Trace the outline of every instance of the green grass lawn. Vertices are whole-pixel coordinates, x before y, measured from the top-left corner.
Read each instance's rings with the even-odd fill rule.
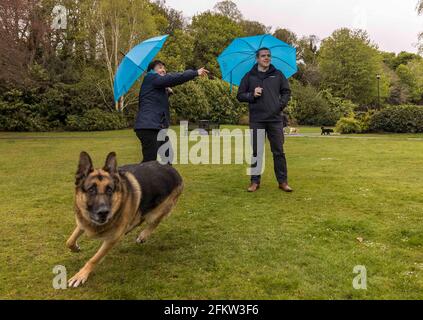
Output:
[[[423,140],[423,135],[367,135],[321,138],[319,128],[300,128],[304,136],[287,138],[285,145],[293,194],[285,194],[278,190],[273,174],[272,162],[269,152],[261,189],[253,195],[245,191],[249,181],[243,165],[176,165],[185,180],[185,190],[175,211],[157,230],[148,243],[140,246],[134,243],[138,230],[127,236],[105,259],[85,285],[79,289],[56,290],[52,287],[54,265],[66,265],[70,278],[95,252],[100,242],[81,237],[82,252],[73,255],[65,247],[65,242],[74,227],[73,205],[74,175],[80,150],[90,152],[97,167],[102,166],[108,151],[116,151],[121,165],[140,161],[140,144],[131,130],[95,133],[0,133],[0,216],[0,298],[79,299],[382,299],[423,299]],[[353,268],[357,265],[367,266],[367,290],[356,290],[352,288]]]

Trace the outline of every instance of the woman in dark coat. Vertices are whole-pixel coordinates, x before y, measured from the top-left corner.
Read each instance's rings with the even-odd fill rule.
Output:
[[[157,155],[160,147],[168,141],[168,137],[163,141],[158,141],[160,130],[167,129],[170,123],[169,100],[169,96],[172,92],[171,87],[179,85],[194,79],[198,76],[205,76],[209,73],[206,69],[202,68],[198,70],[189,70],[179,73],[167,73],[163,62],[156,60],[150,63],[139,94],[139,108],[135,123],[134,130],[142,145],[143,162],[153,161],[157,159]],[[171,146],[169,143],[167,155],[168,163],[171,163]]]

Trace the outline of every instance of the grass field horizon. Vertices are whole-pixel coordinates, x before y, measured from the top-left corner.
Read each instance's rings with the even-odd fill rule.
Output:
[[[52,286],[54,265],[65,265],[70,278],[94,253],[101,243],[82,237],[80,243],[82,250],[78,255],[66,250],[65,242],[75,226],[73,211],[74,176],[80,151],[90,152],[96,167],[102,166],[108,152],[116,151],[119,165],[140,162],[140,145],[132,130],[102,132],[0,133],[0,172],[2,179],[0,186],[1,241],[0,260],[0,299],[423,299],[423,134],[372,134],[320,137],[320,128],[300,127],[301,136],[287,137],[285,147],[288,162],[289,180],[295,192],[287,195],[278,189],[273,173],[273,165],[268,144],[266,167],[260,191],[252,195],[246,192],[249,180],[243,165],[175,165],[185,181],[185,190],[173,214],[161,224],[148,242],[142,246],[135,243],[138,229],[130,234],[112,250],[82,288],[55,291]],[[364,265],[367,270],[367,290],[355,290],[352,285],[355,265]]]

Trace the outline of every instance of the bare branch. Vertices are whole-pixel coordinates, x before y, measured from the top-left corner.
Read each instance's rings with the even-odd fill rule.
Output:
[[[419,0],[417,5],[416,9],[419,15],[423,14],[423,0]]]

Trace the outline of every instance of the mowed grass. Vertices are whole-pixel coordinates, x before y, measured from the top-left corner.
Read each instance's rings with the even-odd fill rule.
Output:
[[[176,165],[185,180],[185,191],[172,215],[160,225],[148,243],[140,246],[134,241],[139,231],[134,231],[113,249],[83,287],[56,291],[52,286],[54,265],[65,265],[70,278],[94,254],[100,244],[97,240],[81,239],[82,251],[76,255],[65,249],[65,242],[75,226],[73,211],[74,176],[80,151],[85,150],[91,154],[97,167],[102,166],[108,152],[116,150],[120,164],[134,163],[140,160],[139,142],[131,130],[95,133],[0,133],[0,216],[0,299],[298,299],[423,299],[423,135],[379,135],[320,138],[318,128],[300,128],[305,137],[287,137],[285,147],[288,161],[290,182],[295,192],[288,195],[278,190],[273,174],[273,165],[269,151],[261,189],[256,194],[248,194],[245,190],[249,182],[244,165]],[[364,265],[367,270],[367,290],[355,290],[352,285],[355,265]]]

